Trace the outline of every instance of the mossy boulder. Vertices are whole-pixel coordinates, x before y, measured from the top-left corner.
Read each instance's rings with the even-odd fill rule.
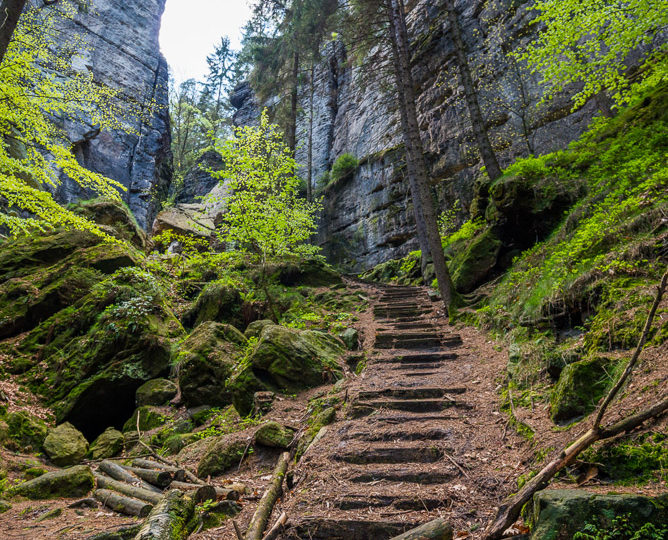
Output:
[[[558,381],[553,390],[550,398],[551,416],[554,422],[564,422],[591,412],[610,386],[618,365],[616,362],[602,356],[598,356],[567,365],[562,371]]]
[[[208,476],[217,476],[225,472],[234,466],[238,466],[248,445],[247,441],[237,435],[226,435],[218,438],[211,443],[204,455],[200,460],[197,467],[197,476],[204,479]]]
[[[8,435],[9,445],[18,448],[16,449],[39,451],[41,450],[48,431],[46,423],[41,419],[25,411],[17,411],[7,415],[6,420],[8,428]]]
[[[147,382],[138,388],[136,395],[136,402],[137,406],[151,405],[155,406],[159,406],[163,405],[172,399],[177,395],[178,389],[175,383],[167,379],[158,378]]]
[[[309,423],[309,426],[300,439],[297,448],[297,459],[301,458],[314,441],[323,428],[334,422],[336,418],[336,409],[333,407],[328,407],[314,416]]]
[[[503,244],[492,227],[470,241],[461,254],[456,255],[450,264],[451,268],[453,283],[458,291],[464,293],[470,292],[483,283],[490,277],[492,271],[496,265],[498,257]]]
[[[318,259],[308,259],[310,260],[282,264],[276,270],[275,275],[281,285],[288,286],[295,286],[300,285],[312,287],[321,287],[339,285],[343,283],[342,276],[330,266]]]
[[[185,313],[182,318],[184,326],[188,328],[195,328],[204,322],[211,321],[224,323],[228,323],[238,328],[243,328],[243,319],[241,310],[243,302],[240,294],[238,290],[222,282],[212,282],[205,287],[193,304]]]
[[[287,449],[290,445],[294,437],[294,431],[291,429],[283,426],[277,422],[273,421],[269,421],[260,426],[255,433],[254,439],[257,444],[268,447],[274,448]]]
[[[62,467],[78,464],[82,461],[88,450],[88,443],[82,433],[69,423],[67,422],[49,430],[44,442],[44,449],[46,454],[55,465]]]
[[[80,201],[72,206],[72,211],[87,218],[96,223],[107,233],[119,239],[128,241],[136,247],[145,251],[147,241],[146,234],[138,225],[136,220],[127,206],[121,202],[108,199],[97,198],[86,201]]]
[[[356,329],[352,328],[348,328],[338,334],[338,336],[343,342],[349,350],[355,350],[359,349],[360,345],[360,340],[359,333]]]
[[[94,478],[90,467],[82,465],[67,468],[67,469],[50,472],[32,480],[23,483],[16,486],[10,490],[10,494],[22,496],[34,500],[56,498],[71,498],[84,496],[92,490],[95,484]]]
[[[143,406],[136,409],[132,416],[127,421],[123,427],[123,433],[136,431],[138,426],[140,431],[149,431],[158,427],[162,426],[169,421],[169,417],[163,413],[162,409],[150,406]],[[140,423],[137,425],[138,418]]]
[[[258,343],[247,364],[238,369],[228,383],[228,387],[232,393],[234,406],[241,415],[248,415],[253,409],[253,396],[255,392],[265,390],[295,392],[339,379],[342,371],[338,361],[345,350],[344,344],[338,339],[323,332],[293,329],[275,325],[265,327]]]
[[[263,319],[257,321],[251,322],[245,330],[244,334],[248,339],[253,338],[258,338],[261,334],[265,327],[275,325],[277,324],[273,321],[268,319]]]
[[[198,326],[181,346],[182,351],[179,356],[178,371],[178,381],[184,403],[189,407],[194,407],[204,405],[223,407],[229,405],[234,401],[226,384],[233,372],[238,358],[247,340],[244,335],[231,325],[208,321]]]
[[[122,433],[114,428],[109,427],[90,445],[89,456],[94,460],[114,457],[122,452],[124,444],[124,438]]]
[[[633,534],[648,524],[653,524],[656,531],[663,529],[665,535],[668,521],[668,494],[652,498],[633,494],[607,495],[600,495],[581,490],[546,490],[538,492],[533,499],[533,516],[534,524],[531,540],[571,540],[577,532],[582,532],[587,524],[602,532],[607,531],[612,532],[614,520],[621,518],[628,524],[624,527]]]
[[[21,379],[32,391],[44,397],[47,405],[51,406],[59,422],[68,421],[83,432],[87,438],[93,439],[109,426],[119,427],[134,408],[136,390],[145,382],[167,374],[171,366],[173,341],[183,333],[183,329],[167,304],[163,287],[153,276],[137,268],[122,268],[96,285],[81,299],[40,324],[13,351],[17,358],[23,358],[28,364]]]

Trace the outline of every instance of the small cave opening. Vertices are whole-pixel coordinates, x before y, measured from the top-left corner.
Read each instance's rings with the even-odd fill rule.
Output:
[[[136,391],[143,382],[135,379],[109,380],[101,379],[96,381],[83,391],[72,410],[64,419],[74,425],[85,437],[91,443],[110,426],[121,431],[126,421],[131,417],[136,407]]]

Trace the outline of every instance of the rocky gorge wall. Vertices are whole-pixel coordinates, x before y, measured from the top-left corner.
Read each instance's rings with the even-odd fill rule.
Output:
[[[361,163],[352,176],[325,190],[325,206],[320,225],[319,239],[329,260],[353,271],[363,270],[390,259],[401,257],[418,248],[408,186],[402,167],[403,156],[399,117],[390,88],[382,82],[361,83],[370,70],[376,70],[388,61],[387,53],[379,52],[361,66],[356,66],[341,43],[329,43],[325,48],[323,61],[315,68],[313,99],[313,139],[312,166],[314,182],[323,177],[340,155],[351,152]],[[455,4],[471,64],[481,72],[481,85],[490,96],[481,95],[481,105],[502,167],[529,153],[528,140],[535,154],[544,154],[563,147],[582,133],[599,107],[595,99],[576,112],[571,112],[570,94],[561,95],[540,110],[535,108],[542,95],[539,77],[524,73],[520,77],[512,64],[503,60],[503,50],[513,49],[529,40],[533,31],[529,26],[532,16],[525,8],[532,3],[509,0],[457,0]],[[474,196],[474,183],[481,174],[481,167],[455,65],[455,56],[443,1],[420,0],[408,3],[408,23],[412,44],[414,77],[419,90],[418,111],[426,154],[436,195],[442,211],[460,199],[463,219],[467,214]],[[310,84],[301,90],[297,160],[307,168],[311,102]],[[249,113],[258,109],[252,94],[245,91],[234,102],[240,110],[237,121],[248,123]]]
[[[91,71],[96,80],[121,92],[121,99],[134,100],[152,107],[143,119],[134,121],[130,133],[115,131],[99,131],[84,118],[81,122],[61,122],[80,162],[87,168],[119,182],[128,189],[122,196],[142,228],[150,227],[171,182],[171,140],[168,105],[168,66],[160,51],[158,42],[161,20],[166,0],[137,0],[130,2],[119,0],[91,0],[90,9],[79,14],[74,21],[63,20],[58,29],[60,35],[75,35],[83,37],[84,44],[80,53],[73,61],[74,69]],[[64,177],[62,184],[54,195],[59,202],[66,203],[95,196]]]

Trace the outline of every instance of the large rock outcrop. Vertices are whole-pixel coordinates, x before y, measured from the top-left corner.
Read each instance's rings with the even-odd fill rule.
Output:
[[[411,200],[402,164],[404,157],[399,118],[394,97],[387,94],[385,87],[365,79],[364,86],[358,79],[360,73],[388,61],[388,52],[374,52],[377,56],[357,68],[342,43],[329,43],[324,50],[324,60],[316,67],[313,109],[312,177],[316,182],[328,172],[337,158],[349,152],[360,161],[355,173],[326,190],[319,239],[329,259],[352,270],[364,270],[391,259],[399,258],[418,248]],[[529,40],[534,32],[529,25],[533,15],[525,10],[532,2],[457,0],[455,4],[471,64],[491,66],[482,77],[483,86],[501,96],[501,100],[528,118],[528,131],[519,114],[511,112],[491,112],[483,95],[481,100],[491,139],[497,143],[498,156],[503,168],[528,152],[543,154],[563,147],[582,133],[600,106],[596,99],[573,113],[569,93],[564,93],[540,110],[534,109],[542,94],[538,75],[524,75],[520,83],[511,63],[501,61],[504,49],[513,49]],[[474,182],[481,174],[482,165],[475,146],[463,92],[459,85],[453,44],[443,0],[406,2],[409,8],[408,21],[412,44],[414,77],[419,89],[418,112],[431,178],[442,209],[449,208],[456,199],[461,200],[462,216],[469,213],[474,196]],[[307,169],[310,122],[310,87],[307,83],[301,92],[298,128],[297,160]],[[237,124],[254,124],[259,113],[258,101],[246,85],[233,93]],[[493,31],[500,37],[486,45],[484,41]]]
[[[62,126],[73,144],[75,153],[82,165],[121,183],[128,190],[123,193],[124,200],[143,229],[150,226],[160,206],[160,200],[165,198],[171,182],[171,140],[168,109],[168,66],[159,49],[159,31],[166,0],[139,0],[132,2],[117,0],[91,0],[89,10],[82,12],[72,21],[63,20],[60,24],[58,36],[82,36],[81,53],[72,60],[74,69],[91,71],[96,80],[121,92],[122,99],[133,99],[154,107],[146,119],[135,121],[131,133],[116,131],[99,131],[91,120],[83,118],[81,122],[61,121]],[[82,189],[71,180],[65,179],[54,195],[58,201],[64,203],[91,198],[92,193]]]

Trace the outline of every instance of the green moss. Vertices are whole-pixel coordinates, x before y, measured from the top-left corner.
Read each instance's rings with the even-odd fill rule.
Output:
[[[18,411],[7,415],[6,420],[8,428],[8,438],[21,449],[31,449],[36,452],[41,450],[48,431],[46,423],[42,420],[25,411]]]
[[[199,462],[197,468],[197,475],[201,478],[205,478],[209,476],[217,476],[225,472],[234,466],[238,466],[247,447],[247,443],[245,440],[233,439],[223,436],[213,443],[206,453]]]
[[[18,485],[10,490],[13,495],[19,495],[31,499],[69,498],[78,497],[85,495],[92,490],[95,484],[93,475],[91,469],[87,466],[80,465],[66,469],[47,473],[34,479]]]
[[[137,420],[139,416],[139,429],[142,431],[149,431],[165,424],[169,419],[167,416],[163,415],[161,410],[150,406],[143,406],[136,409],[131,418],[127,421],[123,427],[123,432],[132,432],[137,430]]]
[[[294,437],[294,431],[274,421],[270,421],[260,426],[256,432],[254,438],[256,443],[265,446],[273,448],[287,449],[290,445]]]
[[[243,328],[243,320],[241,314],[242,302],[240,293],[236,288],[232,287],[225,281],[217,281],[207,285],[194,303],[186,312],[182,317],[185,327],[194,328],[203,323],[208,321],[212,321],[231,324],[239,328]]]

